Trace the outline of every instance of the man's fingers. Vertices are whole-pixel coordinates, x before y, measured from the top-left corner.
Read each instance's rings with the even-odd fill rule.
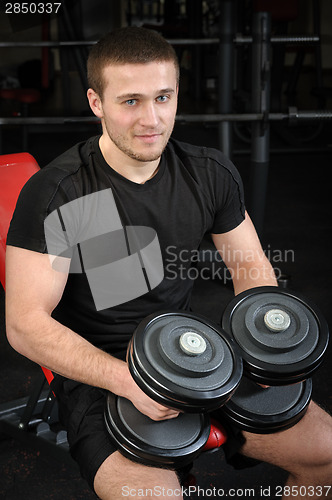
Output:
[[[148,415],[152,420],[158,421],[175,418],[179,416],[180,411],[172,409],[161,405],[156,403],[154,408],[151,408]]]
[[[162,407],[158,410],[158,414],[156,420],[163,420],[167,419],[176,418],[179,414],[180,412],[175,410],[164,407]]]

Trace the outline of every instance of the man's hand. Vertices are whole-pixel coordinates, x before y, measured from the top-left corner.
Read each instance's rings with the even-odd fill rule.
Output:
[[[124,384],[121,396],[125,397],[130,400],[139,411],[154,421],[158,421],[175,418],[179,415],[179,411],[166,407],[158,403],[145,394],[139,387],[131,376],[129,369],[125,362],[123,368],[124,372],[123,376]]]
[[[136,393],[134,398],[132,402],[137,409],[142,413],[147,416],[151,419],[155,421],[159,421],[164,420],[175,418],[179,415],[180,412],[176,410],[168,408],[156,402],[149,397],[137,386]]]

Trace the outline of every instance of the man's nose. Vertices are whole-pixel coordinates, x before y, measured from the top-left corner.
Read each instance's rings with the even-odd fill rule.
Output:
[[[140,118],[140,124],[146,127],[147,128],[155,128],[159,123],[159,118],[155,103],[153,102],[147,102],[142,108],[141,107],[142,111]]]

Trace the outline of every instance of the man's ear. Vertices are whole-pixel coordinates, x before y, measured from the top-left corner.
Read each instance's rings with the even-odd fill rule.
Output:
[[[89,103],[90,107],[95,115],[99,118],[103,118],[103,110],[101,100],[99,96],[93,89],[89,88],[87,92],[87,96]]]

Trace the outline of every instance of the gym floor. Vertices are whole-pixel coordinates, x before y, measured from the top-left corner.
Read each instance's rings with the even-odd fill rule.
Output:
[[[262,244],[276,270],[288,276],[290,287],[304,295],[319,307],[330,325],[332,324],[331,291],[331,232],[332,210],[328,171],[331,165],[332,146],[329,142],[331,127],[326,124],[317,140],[302,145],[298,140],[295,148],[283,142],[276,130],[272,130],[271,157],[264,231]],[[3,436],[0,442],[0,499],[11,500],[64,500],[86,500],[95,498],[74,466],[70,466],[58,461],[39,450],[35,450],[15,439]],[[266,498],[274,499],[286,477],[285,472],[267,464],[260,464],[252,468],[236,471],[225,463],[222,449],[214,453],[202,455],[195,463],[193,473],[201,490],[192,495],[191,499],[212,496],[214,488],[223,490],[231,495],[237,490],[237,497]],[[13,351],[6,341],[4,318],[4,291],[0,290],[0,404],[28,394],[40,372],[40,368]],[[223,310],[233,295],[231,287],[222,283],[220,279],[197,279],[194,284],[193,310],[219,322]],[[97,132],[91,129],[78,132],[62,133],[58,132],[31,133],[29,150],[42,166],[76,142]],[[313,378],[313,397],[320,404],[332,412],[332,346],[330,345],[323,364]],[[196,144],[217,146],[217,135],[216,128],[176,125],[174,137]],[[250,155],[244,149],[250,146],[241,144],[235,146],[234,162],[238,167],[243,178],[246,192],[249,188]],[[20,152],[20,136],[9,129],[3,135],[4,153]]]

